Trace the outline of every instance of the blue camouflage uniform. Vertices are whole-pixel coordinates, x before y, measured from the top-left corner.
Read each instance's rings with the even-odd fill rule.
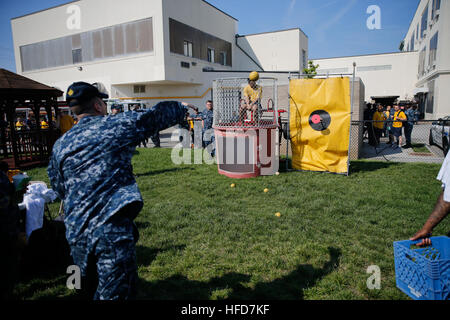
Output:
[[[404,123],[404,131],[406,140],[406,144],[407,146],[411,146],[411,138],[414,124],[415,118],[416,120],[415,111],[411,108],[410,108],[405,111],[405,115],[407,116],[407,120],[409,120]]]
[[[212,138],[207,140],[209,141],[205,141],[205,132],[209,130],[212,130],[213,122],[213,118],[214,114],[213,110],[210,110],[206,109],[206,110],[198,114],[198,117],[202,119],[204,121],[204,125],[202,131],[203,147],[205,148],[210,144],[215,142],[215,136],[213,135],[210,137]],[[213,149],[211,155],[212,156],[214,156],[215,150],[216,149]]]
[[[136,147],[145,139],[158,132],[183,121],[187,110],[181,103],[173,101],[160,103],[144,112],[129,111],[113,116],[85,116],[67,133],[54,144],[53,150],[48,169],[48,174],[52,187],[64,202],[66,235],[75,264],[80,267],[82,276],[90,278],[90,269],[98,273],[98,286],[87,284],[91,293],[95,292],[94,299],[132,298],[135,294],[137,271],[135,256],[135,246],[138,236],[137,229],[133,221],[143,206],[143,200],[133,175],[131,160]]]

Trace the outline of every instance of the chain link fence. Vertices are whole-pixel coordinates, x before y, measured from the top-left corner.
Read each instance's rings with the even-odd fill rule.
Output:
[[[350,156],[350,160],[362,159],[383,161],[402,162],[442,163],[448,150],[448,136],[445,132],[443,124],[438,121],[429,120],[415,122],[411,125],[405,125],[395,133],[395,130],[389,130],[392,126],[392,122],[386,121],[352,121],[351,133]]]

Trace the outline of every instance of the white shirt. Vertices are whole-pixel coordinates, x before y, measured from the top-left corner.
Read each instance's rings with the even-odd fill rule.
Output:
[[[450,202],[450,151],[445,158],[443,164],[437,177],[438,180],[442,182],[442,186],[444,190],[444,194],[443,197],[444,201],[449,202]],[[448,188],[446,187],[449,186]]]

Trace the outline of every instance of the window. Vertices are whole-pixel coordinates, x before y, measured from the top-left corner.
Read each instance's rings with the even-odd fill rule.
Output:
[[[417,24],[416,35],[416,40],[420,39],[419,38],[419,24]]]
[[[424,38],[425,36],[424,32],[425,33],[426,32],[428,24],[428,5],[427,5],[422,15],[421,26],[421,38]]]
[[[425,72],[425,63],[426,49],[426,45],[423,50],[420,52],[419,61],[418,72],[419,76],[422,76]]]
[[[415,39],[414,35],[414,32],[413,32],[410,43],[410,51],[414,51],[414,37]]]
[[[193,46],[192,42],[186,41],[184,41],[184,55],[190,57],[194,56],[192,55],[193,49],[192,51]]]
[[[81,49],[76,49],[72,50],[72,56],[73,64],[81,63],[82,61],[82,53]]]
[[[303,69],[307,68],[307,60],[306,51],[304,50],[302,50],[302,57]]]
[[[227,59],[226,52],[221,52],[220,55],[221,59],[221,63],[222,65],[226,65],[227,63]]]
[[[145,85],[134,85],[134,93],[145,93]]]
[[[431,38],[430,43],[429,61],[429,65],[432,66],[435,64],[436,59],[437,55],[438,37],[438,32],[436,32],[436,34]]]
[[[207,61],[213,63],[215,62],[215,53],[214,49],[210,48],[208,48],[207,51]]]
[[[432,15],[432,19],[435,19],[436,17],[436,11],[440,9],[440,6],[441,0],[433,0]]]
[[[429,91],[426,98],[426,113],[433,113],[434,111],[434,96],[435,84],[435,80],[432,80],[428,82],[428,87]]]

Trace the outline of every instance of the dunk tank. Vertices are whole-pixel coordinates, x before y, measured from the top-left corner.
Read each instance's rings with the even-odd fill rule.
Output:
[[[279,170],[279,128],[277,104],[277,82],[275,78],[259,78],[257,84],[261,91],[259,100],[256,109],[246,108],[244,89],[248,84],[248,78],[226,78],[213,81],[214,117],[213,127],[216,141],[216,157],[219,174],[232,178],[249,178],[264,175],[273,175]]]

